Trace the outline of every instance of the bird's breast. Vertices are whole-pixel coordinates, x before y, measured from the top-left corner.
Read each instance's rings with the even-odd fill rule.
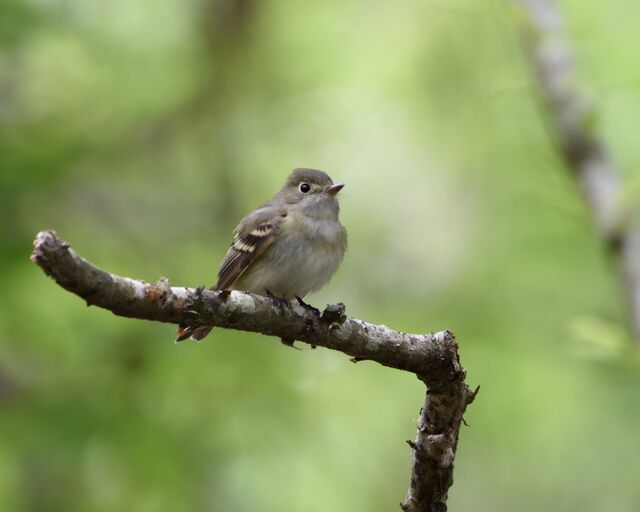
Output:
[[[290,299],[297,295],[303,297],[309,293],[318,289],[328,282],[341,263],[346,249],[346,233],[339,221],[320,221],[290,214],[276,239],[260,258],[249,267],[237,282],[238,288],[257,293],[264,294],[266,289],[279,296]]]

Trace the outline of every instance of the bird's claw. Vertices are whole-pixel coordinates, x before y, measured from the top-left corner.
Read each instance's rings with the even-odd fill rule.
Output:
[[[266,292],[266,296],[278,307],[281,312],[283,312],[285,308],[289,303],[287,300],[280,297],[278,297],[271,292],[271,291],[267,289]]]
[[[295,297],[299,305],[311,312],[316,316],[319,317],[321,313],[320,310],[306,303],[301,297],[296,295]]]

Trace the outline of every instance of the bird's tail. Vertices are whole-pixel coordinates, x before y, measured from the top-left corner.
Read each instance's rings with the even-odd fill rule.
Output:
[[[176,344],[190,338],[195,341],[200,341],[206,337],[214,328],[213,326],[205,326],[194,328],[189,326],[182,328],[184,327],[179,326],[177,332]]]
[[[177,330],[177,336],[175,342],[179,343],[190,338],[195,341],[198,342],[205,338],[214,328],[214,326],[203,326],[194,328],[189,326],[185,327],[179,326]],[[209,289],[215,291],[221,291],[220,287],[216,284],[215,286]]]

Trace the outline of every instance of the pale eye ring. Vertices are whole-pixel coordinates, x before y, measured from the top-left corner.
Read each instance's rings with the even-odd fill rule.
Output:
[[[304,182],[299,185],[299,191],[306,194],[307,193],[311,190],[311,186],[307,183]]]

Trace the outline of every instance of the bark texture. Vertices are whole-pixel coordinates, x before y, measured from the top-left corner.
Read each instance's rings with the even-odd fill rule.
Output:
[[[462,416],[467,406],[472,403],[479,389],[469,390],[462,377],[451,381],[440,389],[428,388],[425,403],[420,412],[416,439],[408,442],[412,450],[413,465],[409,489],[401,507],[406,512],[445,512],[447,508],[448,489],[452,486],[454,462]]]
[[[164,277],[154,284],[115,275],[99,269],[78,255],[52,231],[41,231],[36,237],[32,259],[37,264],[62,287],[84,299],[87,304],[104,308],[120,316],[193,326],[209,325],[255,332],[276,336],[289,344],[296,340],[342,352],[351,356],[353,361],[370,360],[389,367],[414,373],[427,385],[426,401],[420,413],[416,440],[408,442],[412,449],[413,468],[409,490],[401,507],[406,511],[446,511],[447,492],[453,481],[453,466],[460,426],[466,406],[472,402],[477,391],[471,391],[465,383],[465,371],[460,365],[456,340],[451,332],[443,331],[426,334],[410,334],[394,331],[383,325],[377,325],[347,317],[342,304],[328,306],[322,313],[305,304],[291,303],[283,306],[266,297],[237,291],[216,292],[199,288],[172,287]]]
[[[623,202],[620,172],[603,142],[596,133],[593,126],[595,117],[593,107],[577,86],[574,60],[562,18],[554,0],[516,0],[522,6],[525,17],[523,37],[525,53],[535,73],[553,139],[557,144],[560,153],[579,184],[596,225],[598,233],[613,257],[626,292],[630,322],[635,339],[640,343],[640,220],[637,212]]]

